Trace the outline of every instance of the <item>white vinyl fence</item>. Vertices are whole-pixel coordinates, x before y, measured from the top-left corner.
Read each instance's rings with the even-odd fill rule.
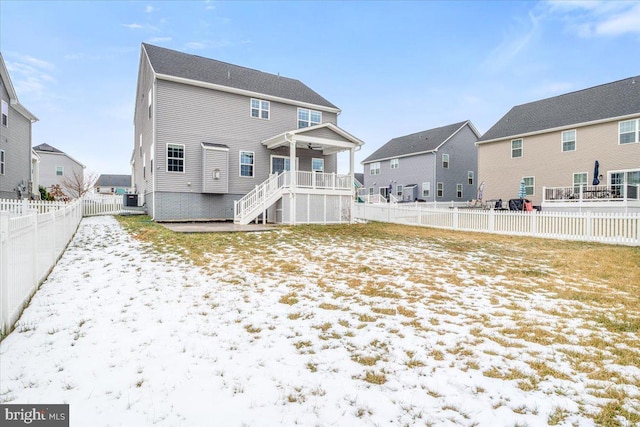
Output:
[[[640,213],[551,212],[528,212],[457,208],[443,209],[436,209],[415,204],[377,204],[354,203],[353,214],[355,219],[467,231],[549,238],[568,240],[585,241],[640,246]]]
[[[17,203],[10,211],[8,202],[2,200],[5,210],[0,212],[0,331],[3,335],[12,327],[39,284],[43,282],[61,255],[77,229],[82,217],[82,200],[77,200],[69,203],[21,201],[18,209]]]
[[[118,214],[125,212],[123,195],[86,195],[83,199],[83,216],[109,215]]]

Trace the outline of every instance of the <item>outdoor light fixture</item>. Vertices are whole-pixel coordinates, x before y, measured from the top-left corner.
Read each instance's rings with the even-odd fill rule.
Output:
[[[213,172],[213,179],[215,180],[219,180],[220,178],[220,169],[216,168]]]

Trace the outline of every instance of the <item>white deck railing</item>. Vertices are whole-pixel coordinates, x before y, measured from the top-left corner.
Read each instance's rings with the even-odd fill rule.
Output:
[[[0,212],[0,333],[4,334],[10,329],[39,285],[47,276],[61,255],[74,234],[82,217],[82,202],[78,200],[67,203],[48,203],[27,201],[28,207],[19,213],[15,210],[9,211],[10,202],[3,200],[1,205],[6,209]]]
[[[260,213],[268,208],[282,196],[284,190],[291,187],[291,174],[288,170],[279,174],[272,174],[269,178],[249,192],[239,200],[234,202],[234,221],[237,223],[247,223],[257,217]],[[333,173],[312,172],[304,171],[297,171],[296,176],[296,188],[323,190],[323,192],[340,191],[353,191],[353,186],[350,175],[340,175]]]
[[[640,200],[640,185],[624,184],[608,186],[607,185],[597,186],[582,185],[559,187],[543,187],[543,203],[574,202],[617,202],[633,200],[635,201]]]
[[[440,209],[428,208],[418,204],[375,204],[353,203],[353,216],[357,219],[467,231],[571,240],[631,245],[636,246],[640,245],[640,213],[555,212],[531,212],[464,209]]]

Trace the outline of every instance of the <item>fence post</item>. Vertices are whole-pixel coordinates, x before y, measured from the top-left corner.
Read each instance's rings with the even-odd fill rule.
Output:
[[[31,209],[29,213],[32,217],[33,224],[32,249],[32,263],[33,277],[32,284],[36,285],[39,281],[38,272],[39,271],[38,266],[38,211],[35,209]]]
[[[538,218],[537,212],[535,209],[530,212],[531,216],[531,232],[533,237],[537,237],[538,228],[537,224]]]
[[[593,228],[592,213],[591,211],[587,211],[584,218],[586,223],[585,226],[585,234],[586,240],[591,241],[593,240]]]
[[[454,206],[453,211],[453,223],[452,225],[454,230],[458,230],[459,222],[458,212],[458,208]]]
[[[0,268],[0,332],[3,333],[7,331],[9,327],[9,300],[8,296],[9,292],[9,247],[9,212],[0,212],[0,266],[3,268]]]
[[[495,211],[496,210],[492,209],[488,211],[490,212],[489,213],[488,230],[489,232],[493,232],[495,229]]]

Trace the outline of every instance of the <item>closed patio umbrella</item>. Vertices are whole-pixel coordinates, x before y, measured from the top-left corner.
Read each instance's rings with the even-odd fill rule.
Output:
[[[485,185],[485,184],[484,180],[480,185],[478,189],[477,195],[477,199],[478,201],[482,201],[483,197],[483,193]]]
[[[594,176],[593,180],[592,185],[596,186],[600,184],[599,175],[599,161],[597,160],[595,161],[594,172]]]
[[[521,199],[525,198],[526,194],[526,188],[524,179],[523,178],[520,182],[520,187],[518,195],[519,198]]]

